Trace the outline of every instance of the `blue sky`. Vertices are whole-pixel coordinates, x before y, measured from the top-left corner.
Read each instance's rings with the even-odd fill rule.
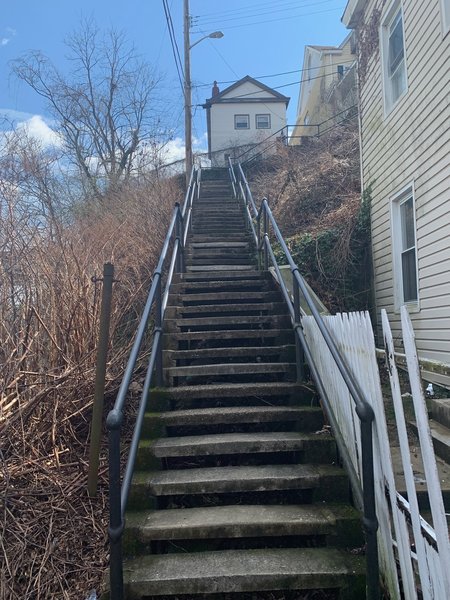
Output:
[[[288,109],[288,124],[294,124],[304,46],[310,44],[338,45],[348,33],[340,21],[345,5],[345,0],[209,0],[190,0],[190,12],[193,18],[191,42],[215,30],[224,31],[223,39],[206,39],[191,50],[191,73],[193,85],[193,105],[201,104],[210,95],[212,82],[216,79],[222,89],[237,79],[247,75],[257,78],[272,87],[284,86],[278,90],[292,99]],[[181,151],[183,132],[183,100],[168,35],[162,0],[93,0],[16,0],[8,2],[4,0],[0,12],[0,109],[14,111],[18,121],[34,118],[32,125],[38,134],[45,135],[46,109],[39,97],[10,75],[9,62],[29,49],[40,50],[64,71],[67,66],[64,38],[75,29],[83,18],[94,18],[99,27],[123,30],[139,52],[164,75],[164,93],[171,97],[171,123],[178,138],[174,152]],[[182,28],[183,0],[169,0],[174,28],[181,54],[183,50],[183,35]],[[200,107],[194,106],[194,134],[203,146],[206,128],[205,111]]]

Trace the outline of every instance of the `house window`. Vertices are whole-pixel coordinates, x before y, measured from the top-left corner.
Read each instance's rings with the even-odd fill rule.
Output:
[[[417,303],[418,299],[417,251],[416,244],[415,206],[412,185],[392,200],[392,222],[394,265],[394,275],[396,287],[396,303],[398,307],[403,304],[408,303]]]
[[[450,31],[450,0],[441,0],[442,25],[444,35]]]
[[[403,14],[400,2],[396,1],[383,22],[382,33],[383,63],[384,95],[386,112],[389,112],[395,104],[407,90],[407,81],[403,27]]]
[[[259,129],[270,129],[271,125],[271,123],[270,114],[257,114],[256,117],[256,128]]]
[[[247,114],[238,114],[233,117],[235,118],[234,119],[235,129],[249,129],[250,127],[250,122],[249,115]]]

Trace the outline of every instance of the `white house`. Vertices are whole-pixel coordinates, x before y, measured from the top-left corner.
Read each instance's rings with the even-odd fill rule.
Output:
[[[423,362],[423,374],[426,379],[450,386],[450,0],[349,0],[343,16],[344,25],[355,30],[358,42],[358,64],[363,186],[372,195],[372,234],[375,298],[378,317],[381,308],[385,308],[395,329],[399,330],[399,309],[403,304],[408,307],[413,322],[419,356]]]
[[[211,96],[202,107],[206,109],[208,140],[208,152],[213,166],[222,166],[226,164],[226,159],[229,154],[235,158],[249,149],[248,156],[254,146],[268,139],[266,146],[267,151],[272,151],[276,148],[277,140],[283,136],[283,130],[286,126],[286,109],[290,99],[249,76],[246,76],[220,92],[215,81]]]

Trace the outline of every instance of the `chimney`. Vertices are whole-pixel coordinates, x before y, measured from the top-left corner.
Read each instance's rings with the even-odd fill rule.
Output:
[[[212,90],[212,98],[214,98],[218,96],[220,92],[217,83],[217,81],[214,81],[214,84]]]

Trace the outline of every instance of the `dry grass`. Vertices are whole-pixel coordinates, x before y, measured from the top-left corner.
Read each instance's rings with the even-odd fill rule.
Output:
[[[308,144],[294,147],[280,147],[279,151],[262,173],[256,173],[252,178],[252,190],[256,198],[266,196],[285,237],[300,233],[308,232],[313,234],[325,227],[330,223],[342,223],[352,218],[359,204],[360,195],[359,147],[358,134],[355,124],[334,129],[319,139],[311,138]]]
[[[0,600],[71,599],[84,600],[91,588],[98,590],[107,562],[107,509],[105,445],[102,450],[98,497],[90,501],[86,493],[88,440],[92,400],[101,287],[90,280],[93,275],[101,276],[103,263],[109,261],[115,265],[117,282],[114,287],[111,339],[106,383],[107,409],[117,389],[154,266],[175,200],[180,200],[180,191],[174,182],[152,181],[104,198],[101,205],[85,206],[75,218],[57,204],[52,172],[40,163],[27,175],[23,149],[16,149],[18,163],[11,169],[11,155],[0,164],[0,336],[2,342],[0,349]],[[35,196],[24,183],[36,185]]]
[[[362,210],[360,183],[359,144],[356,123],[333,129],[320,139],[311,138],[307,144],[295,147],[280,147],[277,155],[265,163],[263,171],[256,169],[250,174],[254,199],[266,197],[290,249],[303,274],[324,303],[332,311],[341,311],[366,309],[370,300],[369,261],[370,229],[367,206]]]

